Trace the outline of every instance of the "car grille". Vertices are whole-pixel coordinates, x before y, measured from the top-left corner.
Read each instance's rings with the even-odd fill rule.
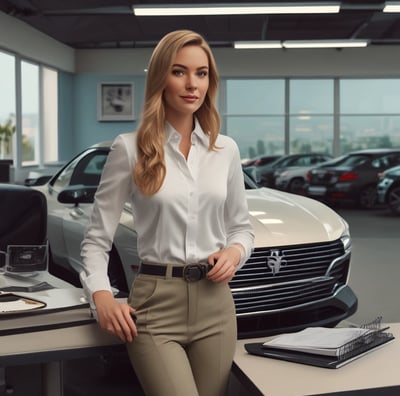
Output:
[[[331,242],[271,248],[256,248],[248,261],[236,274],[230,284],[236,307],[237,316],[258,315],[277,310],[285,310],[330,297],[334,294],[338,287],[346,283],[349,268],[350,254],[345,254],[341,239]]]

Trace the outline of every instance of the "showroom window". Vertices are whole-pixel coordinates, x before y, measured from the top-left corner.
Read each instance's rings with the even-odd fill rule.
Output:
[[[2,151],[0,153],[1,157],[12,159],[15,167],[24,166],[35,166],[58,161],[58,75],[57,71],[34,62],[22,59],[15,55],[4,51],[0,51],[0,80],[1,84],[0,99],[0,122],[2,126],[10,120],[14,131],[11,141],[7,143],[7,149],[4,148],[4,140],[0,133]]]
[[[400,79],[340,79],[340,150],[342,154],[355,150],[369,148],[377,148],[400,147]]]
[[[58,100],[57,102],[58,94],[58,73],[56,70],[46,67],[42,67],[42,85],[43,89],[42,102],[43,109],[42,114],[43,119],[42,126],[43,133],[42,136],[43,138],[41,146],[43,147],[43,152],[42,159],[45,164],[54,163],[58,161]]]
[[[15,117],[16,111],[16,97],[15,74],[15,56],[0,51],[0,84],[1,88],[0,95],[0,159],[12,159],[14,155],[15,129],[16,121]]]
[[[224,96],[226,99],[225,103],[226,113],[223,118],[224,128],[227,134],[233,138],[238,144],[242,158],[249,158],[263,154],[270,155],[283,154],[285,150],[285,81],[282,79],[263,80],[235,79],[226,81],[225,92]]]
[[[40,121],[39,102],[39,66],[25,61],[21,61],[21,99],[22,131],[22,165],[37,165],[39,162],[39,125]]]
[[[333,113],[334,115],[334,79],[303,79],[299,80],[293,79],[289,81],[289,150],[290,154],[305,153],[310,153],[308,152],[331,154],[333,150],[334,124]]]
[[[224,87],[223,96],[225,102],[226,114],[223,115],[224,127],[228,135],[235,139],[238,144],[242,158],[251,158],[258,155],[277,155],[297,153],[318,152],[332,155],[334,144],[334,79],[256,79],[252,80],[228,79]]]
[[[227,79],[222,86],[222,107],[227,110],[222,116],[224,131],[237,141],[243,159],[263,154],[268,155],[319,152],[336,156],[359,149],[400,147],[400,79],[340,79],[336,78],[316,79],[291,79]]]

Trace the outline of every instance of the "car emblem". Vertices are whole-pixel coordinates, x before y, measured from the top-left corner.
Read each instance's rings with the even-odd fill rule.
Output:
[[[278,250],[272,249],[271,252],[270,256],[267,257],[267,266],[271,269],[273,276],[274,276],[279,273],[279,272],[283,266],[287,265],[287,260],[284,259],[284,254],[280,255],[280,251]]]

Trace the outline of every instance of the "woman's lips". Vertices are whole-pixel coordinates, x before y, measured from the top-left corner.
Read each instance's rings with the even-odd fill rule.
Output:
[[[191,102],[190,103],[194,102],[199,98],[196,96],[186,95],[188,96],[181,96],[181,98],[187,102]]]

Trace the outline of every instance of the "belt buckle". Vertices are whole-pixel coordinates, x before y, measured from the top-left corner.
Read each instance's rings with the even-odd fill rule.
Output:
[[[198,281],[206,276],[206,268],[204,265],[200,264],[189,264],[183,267],[183,278],[188,282],[193,282]]]

